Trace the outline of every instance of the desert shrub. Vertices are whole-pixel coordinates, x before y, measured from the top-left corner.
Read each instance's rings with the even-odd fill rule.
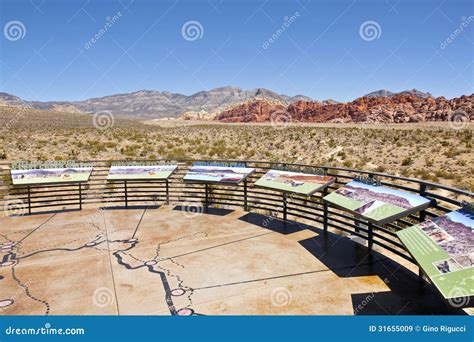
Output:
[[[349,168],[351,168],[353,166],[353,162],[351,160],[347,160],[343,162],[343,166]]]
[[[410,177],[411,173],[409,169],[407,168],[402,168],[400,172],[403,177]]]
[[[413,162],[412,158],[411,157],[407,157],[403,159],[401,165],[404,166],[408,166],[412,164]]]
[[[454,174],[443,169],[438,169],[434,171],[435,176],[441,178],[448,179],[452,179],[454,178]]]

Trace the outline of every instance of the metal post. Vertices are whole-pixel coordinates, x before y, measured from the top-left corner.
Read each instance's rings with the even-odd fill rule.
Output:
[[[128,194],[127,181],[124,181],[124,185],[125,197],[125,207],[128,208]]]
[[[29,184],[27,188],[28,190],[28,212],[30,216],[31,214],[31,190]]]
[[[249,211],[248,205],[247,192],[247,180],[244,180],[244,211]]]
[[[170,181],[166,180],[166,205],[169,205],[169,182]]]
[[[425,284],[424,275],[422,270],[419,266],[418,281],[418,290],[421,295],[423,293],[425,288]]]
[[[324,213],[323,220],[323,228],[326,233],[328,229],[328,206],[327,202],[323,200],[323,215]],[[328,192],[327,188],[325,188],[323,192],[323,196],[326,196]]]
[[[285,193],[283,193],[283,219],[286,223],[287,219],[287,194]]]
[[[368,224],[368,246],[369,250],[372,250],[373,246],[373,223],[369,221]]]
[[[420,196],[423,196],[423,198],[426,194],[426,188],[427,188],[426,184],[420,184],[420,191],[419,189]],[[419,212],[420,222],[422,222],[426,220],[426,210],[423,210]]]
[[[206,213],[208,211],[209,199],[209,192],[208,185],[206,182],[205,187],[205,203],[204,208]]]
[[[81,183],[78,183],[79,187],[79,209],[82,210],[82,188]]]

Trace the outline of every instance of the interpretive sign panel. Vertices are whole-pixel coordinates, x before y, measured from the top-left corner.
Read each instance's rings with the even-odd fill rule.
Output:
[[[247,178],[250,174],[254,172],[255,168],[249,168],[244,164],[233,164],[211,163],[195,163],[184,177],[184,181],[207,183],[215,183],[238,184]]]
[[[128,165],[112,166],[109,171],[107,178],[107,180],[111,181],[118,180],[165,180],[169,178],[173,172],[177,169],[177,165]]]
[[[324,197],[325,201],[334,206],[352,212],[358,216],[376,224],[385,224],[427,208],[430,204],[430,200],[421,196],[406,192],[378,185],[369,184],[359,181],[351,181],[344,186]]]
[[[400,231],[396,233],[409,252],[445,298],[453,298],[474,296],[474,215],[471,211],[460,209]]]
[[[269,189],[300,194],[309,196],[325,188],[334,182],[335,178],[331,176],[321,175],[289,171],[279,170],[270,170],[255,183],[256,186]]]
[[[89,178],[92,171],[92,165],[72,162],[43,162],[39,163],[17,163],[12,165],[11,174],[13,185],[29,185],[44,184],[63,183],[86,182]]]

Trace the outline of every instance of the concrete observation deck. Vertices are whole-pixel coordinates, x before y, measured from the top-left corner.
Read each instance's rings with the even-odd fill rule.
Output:
[[[449,307],[437,294],[431,285],[418,283],[417,275],[388,257],[339,235],[324,233],[322,229],[295,222],[284,223],[275,218],[238,210],[210,209],[205,213],[187,211],[180,207],[163,206],[159,208],[96,209],[0,218],[0,314],[5,315],[193,315],[326,315],[381,314],[464,314],[463,310]]]

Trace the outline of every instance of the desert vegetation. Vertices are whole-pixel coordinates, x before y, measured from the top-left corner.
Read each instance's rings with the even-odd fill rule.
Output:
[[[93,117],[88,115],[29,110],[25,110],[19,116],[17,108],[0,107],[0,121],[4,123],[0,137],[0,161],[27,160],[70,160],[165,159],[198,159],[202,158],[279,161],[343,167],[370,170],[423,179],[474,191],[473,138],[473,126],[452,130],[447,123],[435,125],[419,124],[359,126],[355,125],[310,125],[296,124],[283,127],[275,127],[271,125],[199,123],[179,122],[152,125],[137,121],[115,118],[112,127],[100,129],[93,126]]]

